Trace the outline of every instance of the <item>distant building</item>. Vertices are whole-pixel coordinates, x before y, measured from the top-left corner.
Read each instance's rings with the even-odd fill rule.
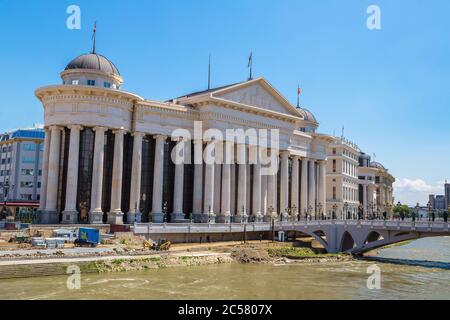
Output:
[[[445,195],[439,195],[433,196],[435,195],[429,195],[431,207],[434,210],[444,210],[448,208],[448,207],[446,204],[446,199]]]
[[[44,144],[44,128],[37,127],[27,129],[19,129],[6,133],[0,134],[0,197],[2,210],[0,211],[5,216],[5,203],[7,209],[11,212],[15,214],[26,212],[31,212],[39,207],[42,168],[42,160]]]
[[[356,219],[359,205],[358,182],[358,173],[359,157],[360,151],[358,146],[342,137],[333,137],[334,142],[329,145],[327,151],[327,179],[326,183],[327,195],[327,202],[326,211],[329,217],[334,216],[339,219],[345,219],[349,217]]]
[[[395,179],[382,164],[375,162],[371,162],[371,159],[369,155],[361,153],[359,159],[358,175],[359,181],[359,197],[365,215],[379,215],[386,211],[389,217],[392,213],[392,207],[394,203],[393,190],[393,185]]]

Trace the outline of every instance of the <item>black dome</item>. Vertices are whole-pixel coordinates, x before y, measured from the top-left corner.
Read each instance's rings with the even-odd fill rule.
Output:
[[[85,54],[77,57],[73,60],[66,66],[65,70],[78,69],[86,69],[99,71],[111,74],[121,75],[115,65],[109,60],[105,57],[101,55],[93,53]]]

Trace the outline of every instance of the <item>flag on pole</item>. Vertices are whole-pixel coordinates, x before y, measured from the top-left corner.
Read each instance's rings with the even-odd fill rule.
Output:
[[[92,39],[93,41],[93,48],[92,53],[95,54],[96,48],[96,21],[94,24]]]
[[[299,99],[301,92],[300,84],[298,84],[297,99],[297,108],[300,108]]]
[[[252,63],[253,61],[252,52],[251,50],[250,55],[248,60],[249,76],[248,80],[252,80]]]

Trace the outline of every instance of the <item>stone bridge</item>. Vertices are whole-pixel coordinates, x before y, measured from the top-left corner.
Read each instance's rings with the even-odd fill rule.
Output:
[[[450,236],[449,222],[408,221],[346,220],[318,220],[317,221],[275,222],[273,226],[275,231],[295,232],[302,235],[310,236],[317,240],[329,253],[346,252],[354,254],[359,254],[388,245],[404,241],[427,237]],[[181,224],[163,224],[142,223],[133,225],[134,234],[150,236],[154,234],[162,235],[179,234],[215,234],[251,232],[268,232],[272,230],[272,223],[248,223],[208,224],[187,223]]]

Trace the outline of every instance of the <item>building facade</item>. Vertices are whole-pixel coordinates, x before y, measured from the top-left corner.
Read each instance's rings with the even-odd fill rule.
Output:
[[[0,135],[0,195],[1,205],[11,213],[15,215],[30,213],[38,208],[40,197],[42,170],[42,163],[44,144],[44,128],[36,127],[27,129],[19,129],[9,132]]]
[[[358,168],[359,188],[359,192],[360,202],[362,206],[365,217],[381,217],[385,211],[388,217],[392,217],[392,211],[394,202],[393,191],[393,186],[395,179],[382,164],[375,162],[371,162],[371,158],[367,154],[361,153],[359,158],[360,164]]]
[[[75,223],[80,222],[120,224],[144,221],[161,222],[215,222],[268,221],[276,214],[282,219],[298,219],[307,215],[315,217],[326,202],[326,149],[330,137],[317,133],[318,123],[310,111],[293,106],[263,78],[252,79],[231,85],[187,95],[164,102],[149,100],[121,89],[123,79],[114,64],[103,56],[92,53],[82,55],[70,62],[61,74],[62,83],[37,89],[36,95],[44,107],[46,137],[45,141],[40,216],[43,223]]]
[[[343,137],[332,137],[333,142],[329,144],[327,151],[327,200],[326,211],[328,217],[334,217],[340,219],[352,219],[357,218],[358,210],[360,204],[359,199],[359,191],[358,170],[360,150],[358,146]]]

